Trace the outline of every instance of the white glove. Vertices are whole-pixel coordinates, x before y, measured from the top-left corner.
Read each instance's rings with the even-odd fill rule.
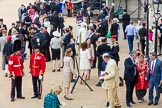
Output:
[[[39,80],[42,80],[43,76],[42,78],[42,75],[39,75]]]

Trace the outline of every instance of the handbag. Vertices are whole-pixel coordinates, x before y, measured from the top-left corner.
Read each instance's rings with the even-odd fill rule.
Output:
[[[110,38],[111,35],[111,31],[110,31],[106,34],[106,38]]]
[[[93,63],[93,57],[92,57],[89,59],[91,63],[92,61]]]

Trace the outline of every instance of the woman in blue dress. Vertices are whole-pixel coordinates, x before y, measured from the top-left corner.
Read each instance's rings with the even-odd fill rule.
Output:
[[[50,93],[47,94],[44,99],[44,108],[60,108],[61,106],[61,104],[57,96],[58,95],[62,92],[62,89],[60,85],[56,85],[58,86],[53,87],[50,92]]]
[[[59,5],[59,13],[62,14],[63,3],[62,0],[60,0]]]

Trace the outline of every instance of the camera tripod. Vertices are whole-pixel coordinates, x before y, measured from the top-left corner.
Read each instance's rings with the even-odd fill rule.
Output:
[[[87,83],[80,75],[78,64],[77,59],[76,57],[75,62],[76,60],[76,65],[78,73],[77,79],[76,80],[72,88],[71,92],[72,94],[74,90],[77,83],[79,79],[79,77],[90,90],[90,91],[94,91],[93,90]]]

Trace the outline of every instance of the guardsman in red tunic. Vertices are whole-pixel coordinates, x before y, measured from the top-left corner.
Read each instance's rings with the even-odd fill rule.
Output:
[[[11,102],[13,102],[15,97],[15,88],[17,91],[17,98],[21,99],[25,99],[26,98],[22,96],[22,77],[24,73],[23,74],[23,69],[24,69],[22,57],[20,52],[21,48],[21,41],[19,40],[15,40],[14,43],[14,48],[13,46],[14,53],[9,57],[8,68],[10,75],[11,81],[12,79],[11,84]]]
[[[30,98],[32,98],[32,99],[36,98],[41,99],[42,87],[43,76],[45,71],[46,65],[46,61],[44,56],[41,52],[40,54],[40,39],[38,37],[34,37],[32,40],[32,48],[34,49],[34,53],[31,54],[30,58],[30,62],[29,66],[30,70],[30,74],[32,75],[32,80],[33,86],[34,96]]]

